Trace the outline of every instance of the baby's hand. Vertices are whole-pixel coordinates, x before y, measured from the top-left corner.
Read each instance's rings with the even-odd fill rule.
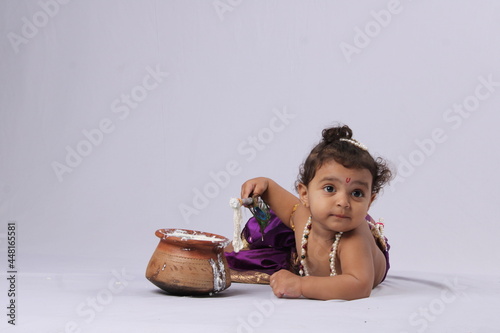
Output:
[[[302,295],[301,288],[301,277],[294,274],[287,270],[283,269],[273,274],[270,278],[270,285],[273,289],[273,293],[278,297],[294,298],[298,298]]]
[[[260,196],[267,190],[269,183],[268,184],[268,179],[263,177],[258,177],[260,178],[254,178],[247,181],[242,185],[241,192],[241,198],[243,199],[251,197]]]

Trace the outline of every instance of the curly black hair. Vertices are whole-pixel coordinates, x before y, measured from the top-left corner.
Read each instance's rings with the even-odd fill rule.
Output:
[[[382,157],[373,158],[370,153],[361,146],[345,140],[339,139],[348,139],[352,140],[352,130],[346,125],[324,129],[322,132],[322,139],[312,150],[300,168],[299,175],[296,184],[303,183],[306,187],[314,177],[317,170],[325,163],[333,160],[346,168],[363,169],[368,169],[372,176],[372,193],[377,194],[385,184],[389,182],[392,177],[392,173],[386,161]]]

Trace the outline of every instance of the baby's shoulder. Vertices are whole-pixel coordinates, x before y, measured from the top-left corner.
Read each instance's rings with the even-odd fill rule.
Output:
[[[369,231],[367,232],[362,228],[357,228],[347,232],[343,232],[342,239],[340,246],[345,247],[361,248],[365,247],[370,247],[373,239]]]

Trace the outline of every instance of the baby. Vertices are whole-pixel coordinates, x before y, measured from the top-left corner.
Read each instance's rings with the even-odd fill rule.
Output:
[[[322,140],[311,152],[302,166],[296,185],[298,197],[283,188],[271,179],[261,177],[248,180],[242,185],[241,198],[255,197],[260,196],[270,207],[281,223],[292,231],[297,256],[294,270],[292,265],[286,269],[279,269],[271,275],[269,281],[274,293],[278,297],[322,299],[322,300],[339,299],[350,300],[368,297],[373,289],[385,279],[389,267],[388,256],[389,247],[382,233],[382,225],[374,222],[368,214],[370,206],[381,189],[391,179],[391,172],[384,161],[380,158],[374,159],[363,145],[352,138],[352,130],[347,126],[323,129]],[[231,268],[238,269],[237,257],[228,258]]]

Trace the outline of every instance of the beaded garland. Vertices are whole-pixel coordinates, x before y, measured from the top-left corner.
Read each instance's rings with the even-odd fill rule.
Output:
[[[309,216],[308,220],[304,229],[301,245],[301,252],[299,268],[299,274],[302,276],[308,276],[309,274],[306,263],[307,253],[307,244],[309,235],[312,225],[311,218],[313,217]],[[383,219],[379,219],[379,222],[374,223],[369,220],[365,220],[370,226],[371,231],[373,235],[386,252],[388,248],[387,241],[384,235],[384,226]],[[336,274],[335,263],[338,244],[343,233],[344,232],[338,232],[335,237],[335,240],[332,245],[331,250],[329,257],[330,265],[330,276],[335,276]]]
[[[313,217],[309,216],[308,220],[304,229],[301,245],[301,252],[299,270],[299,274],[302,276],[309,276],[309,273],[306,262],[307,254],[307,244],[309,235],[312,225],[311,218]],[[330,268],[330,276],[336,276],[336,270],[335,266],[337,247],[343,232],[338,232],[335,237],[335,241],[333,242],[329,256]]]

